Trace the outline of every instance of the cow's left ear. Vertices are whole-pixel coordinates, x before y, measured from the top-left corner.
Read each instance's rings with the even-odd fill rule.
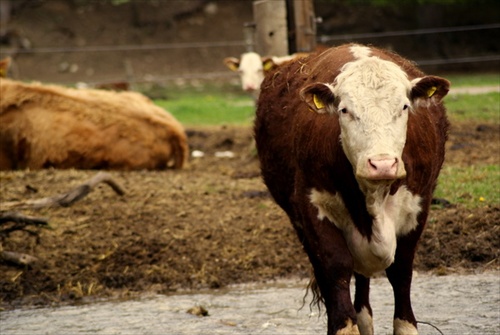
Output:
[[[224,58],[223,62],[230,70],[234,71],[238,71],[240,63],[240,61],[238,58],[232,57],[228,57]]]
[[[334,109],[333,105],[335,100],[331,85],[322,83],[315,83],[307,86],[303,88],[300,92],[300,96],[303,101],[307,103],[312,111],[322,114],[328,112],[332,113]]]
[[[447,94],[449,90],[450,85],[449,81],[443,78],[435,76],[426,76],[421,78],[417,78],[411,81],[412,87],[410,96],[412,101],[414,101],[417,99],[422,99],[426,100],[430,99],[436,102],[441,101]]]
[[[262,63],[263,68],[264,72],[267,72],[273,69],[277,66],[272,58],[273,57],[261,57]]]

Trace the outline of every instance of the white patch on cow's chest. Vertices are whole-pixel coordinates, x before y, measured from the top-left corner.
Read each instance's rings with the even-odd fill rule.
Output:
[[[386,269],[394,260],[398,236],[406,235],[417,226],[417,216],[421,209],[419,196],[411,194],[405,187],[401,187],[394,196],[371,194],[367,207],[368,212],[373,216],[372,227],[372,234],[370,240],[366,237],[362,236],[354,224],[341,196],[324,191],[319,191],[312,189],[310,196],[311,203],[318,209],[318,217],[321,221],[325,217],[337,226],[342,231],[354,261],[354,270],[368,277],[379,271]]]

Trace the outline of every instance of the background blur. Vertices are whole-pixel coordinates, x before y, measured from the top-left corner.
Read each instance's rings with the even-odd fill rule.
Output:
[[[167,86],[211,82],[226,82],[238,84],[238,76],[223,65],[223,57],[238,56],[245,51],[243,24],[253,21],[252,0],[16,0],[0,0],[0,58],[10,55],[15,59],[11,76],[20,80],[34,80],[72,85],[78,82],[101,83],[125,80],[137,85]],[[401,1],[379,0],[314,0],[315,15],[323,19],[318,25],[317,39],[319,44],[330,46],[354,41],[389,48],[415,61],[428,73],[493,71],[500,74],[500,1],[462,0],[409,0]]]

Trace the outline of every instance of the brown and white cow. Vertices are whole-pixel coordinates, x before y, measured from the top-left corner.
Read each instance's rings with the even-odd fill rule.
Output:
[[[54,85],[28,84],[0,77],[0,170],[16,169],[67,168],[90,169],[147,169],[182,168],[187,161],[189,154],[186,134],[181,124],[170,114],[156,105],[144,95],[133,92],[115,92],[91,89],[73,89]]]
[[[450,82],[435,76],[426,76],[410,62],[392,52],[349,43],[282,66],[267,76],[261,86],[254,131],[263,178],[274,199],[288,215],[313,266],[319,293],[326,306],[328,321],[328,334],[373,334],[372,311],[369,302],[369,277],[384,269],[395,293],[394,334],[403,335],[417,334],[417,324],[410,301],[410,290],[414,254],[418,240],[426,223],[433,191],[444,159],[444,149],[449,125],[441,99],[448,93]],[[349,284],[353,273],[356,280],[354,305],[351,301]]]

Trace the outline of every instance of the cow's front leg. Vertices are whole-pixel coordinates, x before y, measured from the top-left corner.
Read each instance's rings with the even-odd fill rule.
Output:
[[[369,301],[369,293],[370,279],[360,274],[355,273],[355,280],[356,278],[355,287],[355,298],[354,307],[357,314],[357,322],[359,330],[362,335],[374,335],[373,322],[373,315],[371,307]]]
[[[396,252],[395,262],[386,270],[387,276],[393,288],[395,302],[394,323],[394,335],[418,335],[416,320],[411,305],[411,288],[413,261],[417,238],[413,238],[409,235],[398,240],[398,246]]]
[[[346,243],[340,230],[332,223],[326,219],[320,220],[317,217],[317,211],[313,208],[309,206],[308,211],[302,218],[301,223],[302,241],[314,269],[315,277],[327,311],[328,321],[328,335],[360,335],[356,322],[356,314],[350,296],[350,281],[353,271],[353,260]]]

